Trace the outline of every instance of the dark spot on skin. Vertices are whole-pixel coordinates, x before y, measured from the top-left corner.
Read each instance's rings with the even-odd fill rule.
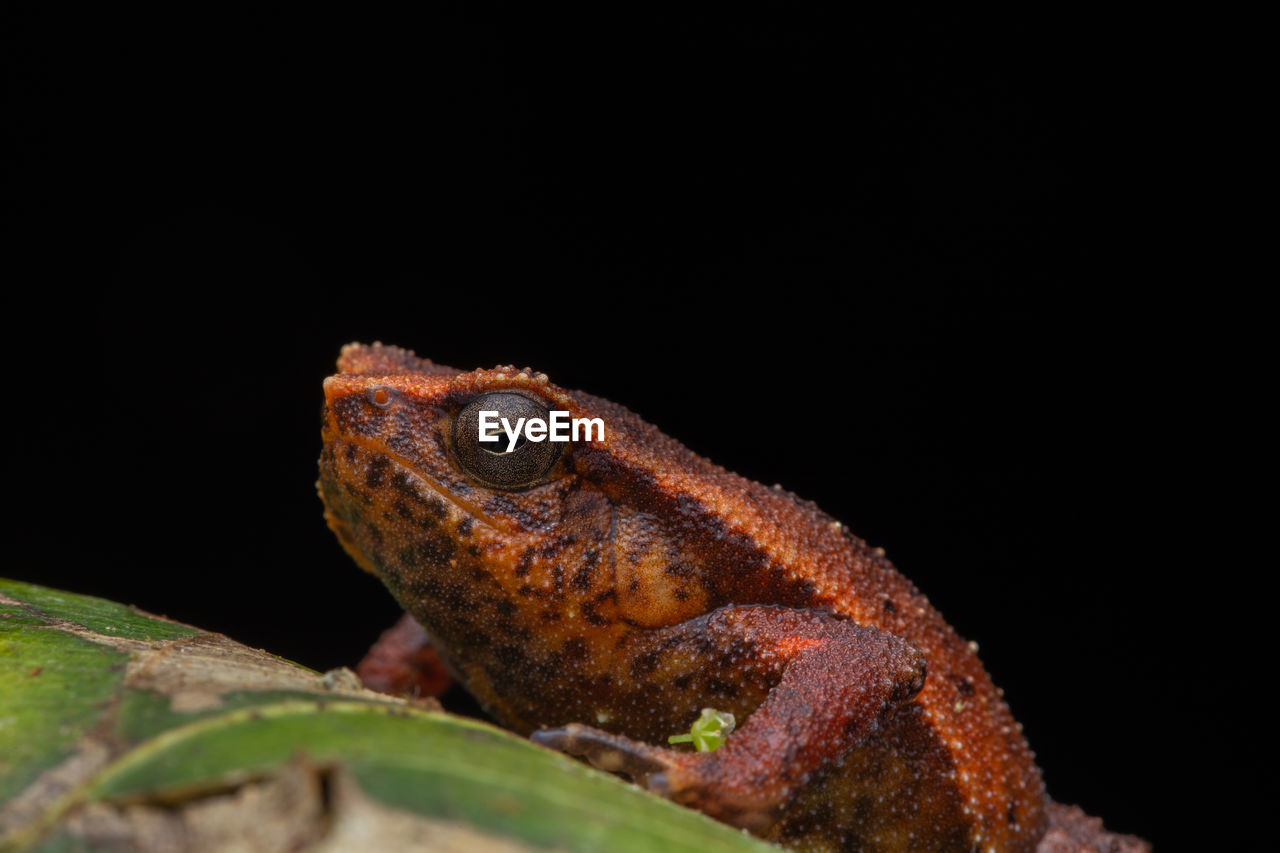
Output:
[[[505,617],[510,618],[516,613],[516,608],[510,601],[504,600],[499,600],[495,605],[499,612]]]
[[[676,513],[682,516],[691,517],[696,517],[705,513],[705,509],[702,503],[689,495],[681,494],[676,498],[675,509]]]
[[[1016,813],[1015,804],[1011,801],[1007,813],[1007,820],[1009,824],[1017,824],[1017,815]]]
[[[830,803],[822,801],[817,801],[811,808],[808,815],[814,826],[819,827],[828,827],[832,826],[835,819],[832,807]],[[841,849],[856,849],[850,846]]]
[[[583,555],[583,560],[584,568],[594,568],[597,564],[599,560],[599,552],[594,549],[588,549]]]
[[[683,602],[688,600],[690,596],[689,592],[682,588],[676,590],[673,597],[678,601]]]
[[[732,669],[741,661],[756,657],[757,643],[743,638],[736,638],[729,647],[719,658],[717,662],[718,667],[722,669]]]
[[[590,624],[596,626],[604,626],[610,624],[608,619],[596,612],[596,608],[605,601],[615,596],[614,590],[609,590],[602,594],[592,601],[584,603],[581,607],[581,613],[584,619]]]
[[[402,415],[397,414],[398,423],[395,432],[387,436],[387,446],[402,456],[410,456],[417,445],[417,439],[412,427],[405,423]]]
[[[729,698],[734,698],[738,695],[739,689],[738,685],[715,678],[707,680],[706,687],[708,692],[723,696]]]
[[[393,489],[400,493],[409,500],[423,508],[438,519],[442,519],[449,512],[448,508],[440,498],[433,496],[425,496],[416,489],[404,471],[397,471],[390,480]]]
[[[544,592],[541,590],[530,585],[526,584],[518,587],[517,592],[520,596],[527,598],[539,598],[544,597]]]
[[[579,638],[571,638],[563,645],[563,654],[566,660],[582,660],[586,658],[588,654],[587,648],[584,642]]]
[[[402,549],[398,553],[398,558],[400,565],[406,568],[417,568],[420,564],[418,552],[414,547],[407,547]]]
[[[495,654],[499,661],[508,668],[515,668],[524,662],[525,658],[524,652],[517,646],[508,645],[497,648]]]
[[[692,681],[692,676],[689,674],[684,674],[673,679],[673,686],[681,690],[687,689]]]
[[[557,594],[561,593],[563,589],[563,577],[564,569],[559,563],[552,565],[551,571],[555,590]]]
[[[477,558],[480,554],[480,548],[474,545],[468,546],[468,553],[472,556]]]
[[[390,465],[390,461],[384,456],[377,456],[371,462],[366,473],[365,483],[368,488],[373,489],[378,489],[384,484],[386,472]]]
[[[951,679],[961,694],[967,696],[973,695],[975,691],[973,684],[967,679],[959,676],[951,676]]]
[[[659,655],[655,652],[649,652],[638,656],[632,661],[631,670],[632,676],[636,678],[642,678],[651,674],[656,670],[659,662]]]
[[[553,610],[542,610],[539,615],[541,620],[544,622],[550,623],[558,621],[563,616],[560,612]]]
[[[470,536],[474,525],[474,519],[469,517],[459,522],[456,529],[459,536],[464,538]]]
[[[531,666],[535,678],[541,681],[547,682],[551,682],[560,674],[563,669],[563,662],[558,653],[551,653],[546,660],[535,661]]]
[[[593,564],[583,564],[574,575],[572,582],[572,586],[579,591],[585,591],[590,587],[593,574]]]
[[[490,643],[490,637],[488,633],[480,631],[471,631],[464,635],[462,642],[465,648],[482,648],[487,647]]]
[[[434,515],[438,510],[432,506],[439,503],[438,499],[424,497],[413,484],[405,473],[401,471],[393,475],[389,481],[391,486],[399,493],[411,501],[424,507]]]
[[[467,609],[469,603],[465,596],[460,593],[456,585],[441,583],[436,577],[428,576],[406,584],[409,591],[416,597],[427,597],[438,601],[455,610],[462,610]]]
[[[354,463],[357,455],[357,449],[355,444],[347,443],[345,449],[345,455],[348,463]]]
[[[517,561],[514,572],[517,577],[523,577],[529,573],[535,554],[534,549],[530,548],[523,551]]]
[[[638,578],[633,578],[628,585],[628,592],[634,593],[638,591],[640,586],[640,582]]]
[[[401,500],[398,499],[393,502],[393,508],[399,516],[407,520],[414,521],[415,517],[411,509]]]
[[[775,580],[777,574],[765,553],[743,534],[730,530],[718,522],[709,521],[709,531],[705,537],[716,542],[718,549],[729,555],[736,569],[732,572],[705,573],[700,576],[702,584],[708,591],[710,610],[730,602],[743,600],[744,590],[758,590],[757,594],[766,595],[785,604],[811,606],[812,601],[792,586],[778,586]]]
[[[891,614],[895,614],[898,612],[895,604],[890,599],[886,598],[883,602],[883,607],[885,611]]]
[[[573,536],[563,536],[546,543],[538,549],[542,556],[548,559],[553,559],[562,553],[574,543],[575,539]]]
[[[799,581],[797,585],[797,594],[802,602],[809,602],[814,598],[817,588],[815,582],[807,578]]]
[[[682,563],[672,563],[665,564],[663,572],[674,577],[686,578],[694,576],[696,570],[692,567]]]
[[[418,551],[427,561],[437,565],[444,565],[455,556],[455,545],[452,539],[444,535],[433,535],[425,538],[417,543]]]
[[[505,517],[515,521],[520,528],[527,529],[546,529],[545,514],[549,508],[545,499],[539,502],[528,502],[518,503],[506,495],[493,495],[483,503],[483,509],[490,515]]]

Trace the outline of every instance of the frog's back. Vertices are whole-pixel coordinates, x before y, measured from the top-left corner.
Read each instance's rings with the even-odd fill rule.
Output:
[[[963,640],[910,581],[896,570],[880,549],[872,548],[815,505],[785,490],[750,481],[700,457],[621,406],[575,391],[584,408],[602,413],[618,438],[605,452],[582,454],[584,471],[598,481],[618,484],[616,499],[634,505],[663,501],[666,507],[645,506],[656,514],[679,519],[681,537],[726,572],[702,572],[696,579],[706,587],[705,607],[759,603],[828,610],[907,639],[925,653],[929,671],[924,688],[869,745],[856,751],[823,784],[814,786],[781,829],[781,839],[792,844],[831,838],[811,827],[824,823],[835,802],[860,813],[855,822],[866,838],[869,804],[891,802],[880,835],[919,833],[905,848],[972,844],[983,850],[1032,849],[1046,826],[1044,785],[1022,732],[976,655],[976,646]]]

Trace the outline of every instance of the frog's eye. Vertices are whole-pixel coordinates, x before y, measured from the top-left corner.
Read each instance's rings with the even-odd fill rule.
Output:
[[[489,487],[501,489],[518,489],[537,484],[544,478],[562,454],[564,443],[547,440],[535,441],[526,437],[523,427],[536,418],[545,424],[549,418],[549,411],[537,402],[519,393],[493,392],[480,396],[467,405],[454,420],[452,434],[453,448],[463,470],[470,477]],[[488,435],[496,437],[496,441],[480,441],[481,417],[483,411]],[[503,418],[511,431],[519,430],[514,447],[503,424]]]

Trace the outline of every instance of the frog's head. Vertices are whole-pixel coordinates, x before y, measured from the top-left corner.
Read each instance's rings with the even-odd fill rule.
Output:
[[[545,546],[561,527],[570,501],[564,443],[528,441],[522,433],[515,448],[504,434],[491,444],[479,442],[480,412],[496,411],[512,425],[574,404],[542,374],[510,367],[465,372],[432,363],[397,348],[352,344],[344,347],[338,363],[339,373],[324,380],[325,404],[319,488],[330,526],[359,565],[383,579],[402,604],[425,622],[423,609],[444,600],[450,608],[472,606],[490,574],[534,543]],[[527,556],[520,573],[527,574],[532,558]]]
[[[743,513],[725,510],[746,503],[746,525],[755,513],[794,510],[794,497],[749,483],[695,455],[624,408],[580,392],[565,391],[534,370],[505,367],[465,372],[432,363],[395,347],[350,345],[343,349],[338,374],[327,378],[319,488],[329,524],[356,562],[382,579],[400,603],[431,631],[443,647],[472,647],[497,626],[513,626],[516,647],[560,632],[560,641],[608,626],[673,624],[700,614],[729,597],[728,583],[737,601],[749,596],[754,571],[765,567],[758,538],[742,534]],[[480,442],[481,412],[486,423],[560,419],[571,440],[558,443],[523,432],[515,444],[499,425],[499,442]],[[760,528],[806,531],[777,517],[758,521]],[[591,424],[591,441],[584,428],[573,441],[572,422]]]

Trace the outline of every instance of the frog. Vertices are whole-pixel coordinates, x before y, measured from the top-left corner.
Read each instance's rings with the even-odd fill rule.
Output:
[[[1147,850],[1142,840],[1106,832],[1095,818],[1051,800],[1024,733],[976,652],[885,555],[814,504],[781,487],[755,483],[706,460],[616,402],[560,387],[532,368],[454,369],[392,345],[352,343],[341,349],[337,373],[325,379],[319,490],[328,526],[358,566],[382,580],[423,642],[439,663],[501,726],[636,782],[643,788],[789,849],[861,851]],[[554,412],[604,423],[603,434],[566,441],[487,439],[480,424],[548,418]],[[740,723],[718,749],[698,752],[668,742],[710,707]]]

